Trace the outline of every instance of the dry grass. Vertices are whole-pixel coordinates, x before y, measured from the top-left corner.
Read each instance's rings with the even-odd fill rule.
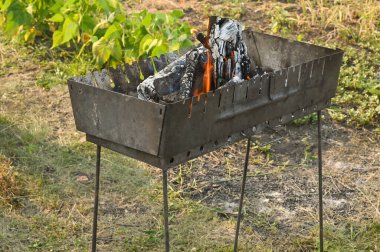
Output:
[[[302,14],[296,15],[297,24],[302,27],[310,27],[314,32],[323,31],[327,31],[325,36],[328,38],[339,38],[346,39],[350,36],[357,36],[362,40],[373,39],[374,36],[379,36],[379,31],[378,27],[380,18],[380,5],[378,1],[374,0],[366,0],[362,1],[346,0],[337,1],[333,4],[331,1],[321,0],[314,1],[308,0],[300,0],[299,5],[302,10]]]
[[[19,198],[25,194],[22,182],[20,179],[20,174],[14,170],[9,159],[3,155],[0,154],[0,205],[8,205],[12,207],[16,207],[19,206]]]

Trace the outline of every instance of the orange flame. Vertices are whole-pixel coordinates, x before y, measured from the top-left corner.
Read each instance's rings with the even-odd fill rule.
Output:
[[[194,89],[193,96],[198,96],[198,100],[199,99],[201,94],[206,93],[210,91],[212,87],[213,66],[211,53],[208,50],[207,53],[207,61],[204,65],[203,77],[203,83],[201,87],[197,88]]]
[[[212,60],[211,52],[207,51],[207,62],[205,65],[204,69],[203,84],[204,92],[208,93],[211,89],[213,67]]]

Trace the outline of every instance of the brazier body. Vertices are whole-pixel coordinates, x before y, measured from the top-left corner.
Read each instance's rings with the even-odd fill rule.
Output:
[[[222,87],[214,91],[176,103],[165,104],[139,100],[134,94],[142,76],[146,77],[163,68],[177,57],[172,54],[112,69],[91,73],[85,76],[70,78],[68,82],[75,121],[78,130],[86,133],[89,141],[161,168],[166,169],[216,149],[226,144],[230,144],[257,132],[266,124],[272,125],[283,124],[291,120],[322,109],[328,106],[331,98],[335,95],[343,52],[338,49],[330,49],[247,30],[243,32],[249,55],[258,66],[264,69],[272,69],[272,72],[257,76],[238,85]]]

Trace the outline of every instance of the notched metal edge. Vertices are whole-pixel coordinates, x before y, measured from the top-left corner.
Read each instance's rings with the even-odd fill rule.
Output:
[[[168,169],[169,168],[193,159],[225,146],[232,144],[245,138],[250,135],[258,133],[267,125],[272,126],[282,125],[286,124],[295,119],[300,118],[306,115],[328,107],[330,104],[330,98],[312,106],[305,107],[292,113],[284,115],[266,122],[257,124],[241,130],[234,133],[228,136],[218,138],[193,148],[191,148],[185,152],[175,155],[171,157],[164,157],[162,163],[166,165],[160,168]]]
[[[280,99],[285,97],[288,95],[287,92],[286,82],[287,80],[287,68],[285,69],[278,70],[272,73],[269,85],[269,89],[270,91],[269,96],[272,101]]]
[[[240,103],[245,102],[247,98],[247,94],[248,90],[249,80],[244,80],[244,81],[235,85],[234,94],[234,103]]]

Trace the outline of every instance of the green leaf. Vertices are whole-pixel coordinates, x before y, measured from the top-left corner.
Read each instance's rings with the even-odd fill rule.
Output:
[[[32,24],[32,16],[27,12],[26,7],[24,4],[19,1],[15,0],[17,1],[9,1],[12,3],[5,3],[3,7],[7,6],[8,11],[7,15],[7,19],[4,31],[6,35],[7,34],[11,36],[14,36],[18,34],[20,28],[29,29]]]
[[[98,6],[99,7],[107,13],[114,11],[118,6],[118,4],[119,4],[117,0],[97,0],[96,2]]]
[[[141,22],[141,24],[145,26],[146,27],[150,27],[152,23],[152,15],[151,13],[147,13]]]
[[[151,41],[151,42],[146,50],[147,53],[149,53],[151,49],[157,45],[158,43],[158,39],[153,39],[153,41]]]
[[[127,20],[127,18],[125,14],[124,13],[122,14],[116,14],[115,17],[115,21],[121,23],[125,23]]]
[[[180,42],[181,42],[185,41],[188,37],[187,34],[183,34],[179,36],[177,40]]]
[[[147,54],[147,48],[148,50],[149,46],[152,42],[154,38],[149,34],[146,34],[141,40],[139,46],[139,56],[141,56],[145,54],[146,52]]]
[[[96,36],[91,36],[91,42],[93,42],[93,43],[97,41],[98,41],[98,37]]]
[[[155,16],[155,23],[157,26],[161,26],[164,22],[165,24],[166,19],[166,15],[162,13],[156,13]]]
[[[117,40],[114,40],[110,41],[109,45],[112,49],[111,50],[111,56],[118,61],[120,61],[122,58],[122,49],[119,41]]]
[[[121,27],[119,27],[114,24],[115,25],[111,25],[107,30],[104,36],[107,39],[116,39],[120,38],[120,34],[119,29]]]
[[[67,17],[64,22],[62,29],[63,37],[62,43],[65,43],[69,41],[79,34],[79,28],[78,23],[74,22],[70,17]]]
[[[64,17],[61,13],[57,13],[48,20],[52,22],[56,22],[60,23],[64,21]]]
[[[7,18],[6,24],[4,29],[4,33],[10,36],[13,36],[17,34],[18,28],[18,24],[14,21],[13,20],[13,13],[8,13]]]
[[[111,49],[109,48],[108,41],[103,38],[102,38],[97,41],[93,43],[92,50],[93,54],[98,65],[101,66],[105,64],[109,59],[111,55]]]
[[[180,49],[181,45],[180,41],[176,40],[173,40],[170,46],[169,50],[171,51],[175,51]]]
[[[380,96],[380,89],[376,89],[375,88],[371,89],[368,89],[368,93],[369,92],[376,95]]]
[[[53,13],[58,13],[63,5],[64,5],[65,2],[61,0],[56,0],[49,6],[49,10]]]
[[[186,39],[186,40],[182,42],[181,47],[182,48],[187,48],[193,46],[193,42],[189,39]]]
[[[171,12],[171,16],[175,18],[181,18],[184,14],[185,13],[179,10],[174,10]]]
[[[159,46],[157,46],[153,49],[151,54],[149,55],[153,57],[155,56],[158,57],[162,55],[162,54],[166,54],[169,50],[169,48],[167,44],[168,43],[163,43]]]
[[[62,44],[63,39],[63,35],[62,31],[56,30],[53,34],[53,43],[52,48],[54,48]]]
[[[81,32],[86,32],[90,34],[92,34],[94,27],[95,29],[96,23],[96,22],[94,18],[90,16],[86,15],[85,14],[82,18],[81,25]]]
[[[7,0],[6,1],[5,0],[3,4],[2,2],[1,8],[0,10],[3,11],[4,11],[8,10],[13,3],[17,2],[18,1]]]
[[[138,56],[139,55],[135,55],[135,52],[133,50],[127,49],[128,50],[124,50],[124,61],[129,64],[133,64],[131,63],[136,60]]]

